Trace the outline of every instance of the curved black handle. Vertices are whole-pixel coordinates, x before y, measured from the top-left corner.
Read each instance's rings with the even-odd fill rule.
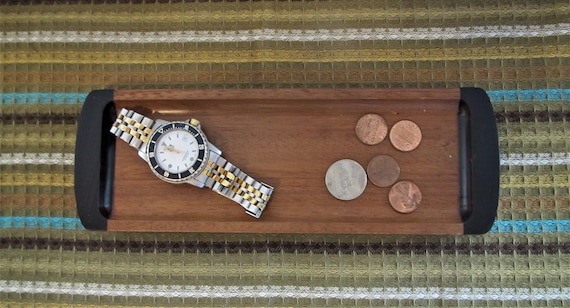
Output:
[[[84,227],[90,230],[107,230],[107,219],[111,216],[112,206],[115,144],[116,138],[108,132],[116,116],[116,113],[112,90],[96,90],[89,93],[83,106],[79,118],[76,138],[74,180],[75,195],[78,215]]]
[[[484,234],[490,230],[496,217],[499,195],[500,175],[499,152],[498,134],[495,116],[490,100],[485,91],[479,88],[461,88],[461,97],[458,117],[460,148],[460,210],[464,227],[464,234]]]

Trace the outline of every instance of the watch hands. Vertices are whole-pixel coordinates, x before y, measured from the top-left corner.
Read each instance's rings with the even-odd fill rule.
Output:
[[[172,145],[167,146],[163,144],[163,148],[167,151],[176,153],[177,154],[182,154],[183,152],[177,149]]]

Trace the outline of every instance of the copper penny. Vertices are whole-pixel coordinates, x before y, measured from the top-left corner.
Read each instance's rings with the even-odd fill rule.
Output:
[[[421,130],[417,124],[411,121],[407,120],[402,120],[393,125],[391,129],[389,138],[393,146],[397,149],[404,152],[408,152],[413,150],[418,147],[420,143],[422,138],[422,134]]]
[[[363,116],[358,120],[356,127],[356,134],[359,140],[364,143],[368,145],[374,145],[378,144],[384,140],[387,134],[388,130],[388,126],[384,118],[380,115],[371,113]]]
[[[401,181],[392,186],[389,192],[389,201],[391,205],[397,212],[404,213],[408,213],[412,212],[417,209],[422,199],[422,194],[418,186],[413,183],[409,181]]]
[[[388,155],[378,155],[369,162],[367,166],[367,173],[369,178],[371,182],[377,186],[382,187],[389,187],[397,181],[400,174],[400,167],[397,161],[392,157]]]

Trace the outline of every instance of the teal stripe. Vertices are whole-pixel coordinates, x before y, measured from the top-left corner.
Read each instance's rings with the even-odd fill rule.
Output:
[[[538,89],[536,90],[508,90],[486,91],[492,103],[519,102],[547,102],[570,101],[570,89]]]
[[[538,220],[528,221],[523,220],[519,221],[495,221],[495,222],[490,231],[490,232],[495,233],[542,233],[565,232],[570,232],[570,220]]]
[[[50,217],[15,216],[0,217],[0,228],[5,229],[45,229],[68,230],[85,230],[78,218]],[[495,222],[490,231],[492,233],[543,233],[566,232],[570,232],[570,220],[532,220],[528,221],[524,220],[508,221],[510,220],[500,220]]]
[[[70,104],[83,104],[88,94],[76,93],[0,93],[0,99],[1,105],[12,105],[35,104],[51,104],[55,105]]]
[[[5,217],[0,217],[0,229],[44,229],[67,230],[85,230],[78,218],[52,217],[19,216],[9,216]]]
[[[486,91],[493,103],[518,102],[549,102],[570,101],[570,89],[538,89],[536,90],[500,90]],[[77,93],[0,93],[0,101],[2,105],[35,104],[52,104],[56,105],[67,104],[82,104],[87,96],[87,94]]]

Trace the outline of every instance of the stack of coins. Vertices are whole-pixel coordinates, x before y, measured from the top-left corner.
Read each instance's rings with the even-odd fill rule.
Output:
[[[384,188],[391,187],[388,195],[388,199],[393,209],[400,213],[411,213],[417,209],[422,199],[421,191],[417,185],[409,181],[398,181],[400,174],[400,167],[396,159],[388,155],[380,154],[371,159],[367,166],[366,170],[356,161],[349,159],[342,159],[332,164],[326,172],[325,181],[327,189],[335,198],[346,201],[358,198],[364,191],[367,184],[367,177],[374,185]],[[367,145],[376,145],[382,142],[389,133],[389,139],[394,148],[402,152],[409,152],[414,150],[420,145],[422,138],[422,132],[417,124],[409,120],[402,120],[394,124],[390,130],[386,120],[378,114],[370,113],[361,117],[356,124],[356,136],[363,143]]]

